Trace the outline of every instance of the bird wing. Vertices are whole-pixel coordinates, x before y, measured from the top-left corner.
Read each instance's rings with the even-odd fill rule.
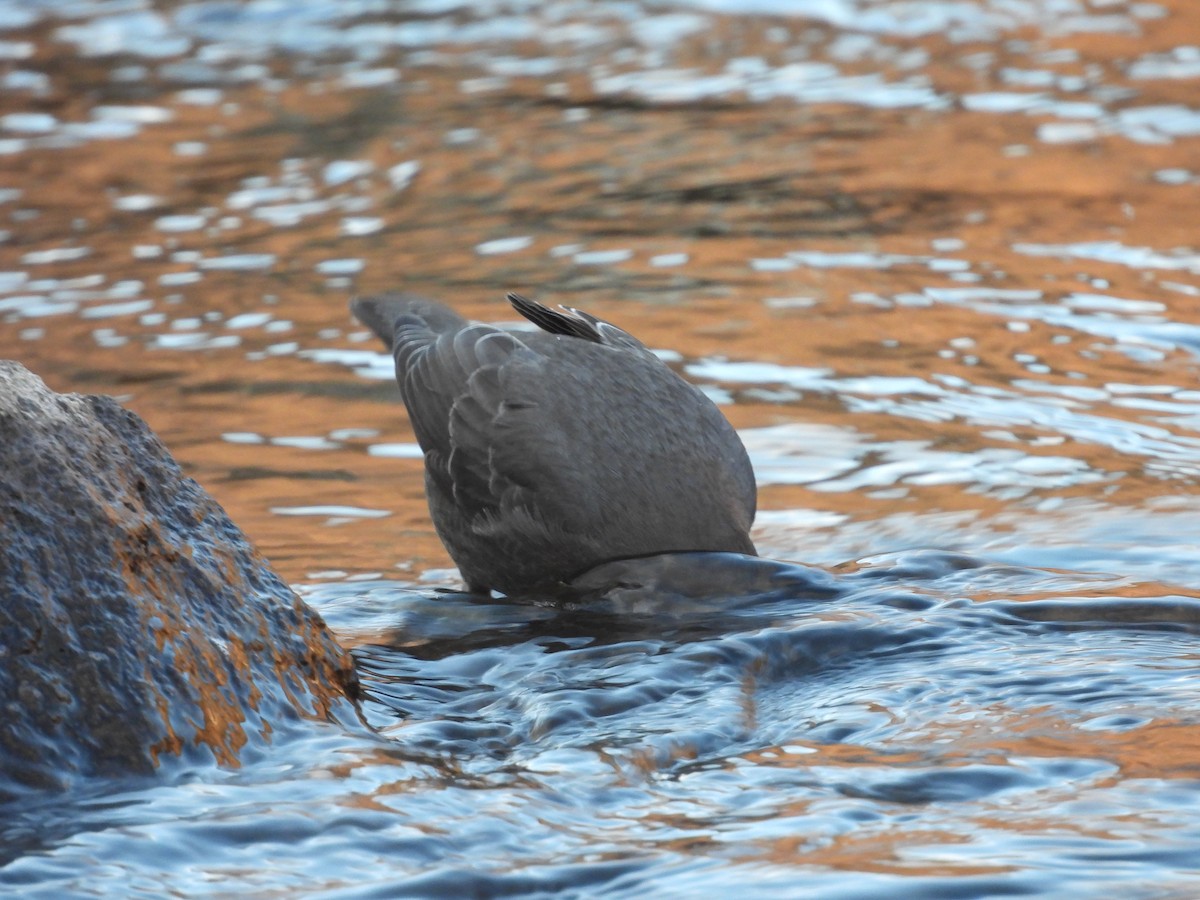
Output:
[[[449,497],[480,532],[496,526],[515,528],[531,539],[542,527],[573,534],[589,530],[602,515],[604,503],[613,500],[578,484],[594,477],[596,467],[590,431],[597,425],[573,405],[573,398],[586,402],[592,393],[588,367],[565,370],[553,358],[562,354],[614,355],[614,349],[543,334],[521,337],[477,322],[429,341],[428,334],[399,327],[396,336],[397,375],[413,426],[426,457],[427,473],[443,496]]]
[[[530,321],[546,332],[574,337],[608,346],[650,352],[640,341],[619,327],[579,309],[561,306],[556,310],[518,294],[510,292],[506,296],[514,308]]]
[[[745,452],[728,422],[702,393],[667,369],[657,357],[624,331],[578,310],[556,311],[518,297],[512,303],[541,330],[514,334],[482,323],[469,323],[441,305],[405,294],[356,300],[354,310],[393,350],[397,380],[426,463],[427,494],[435,526],[471,584],[480,587],[527,583],[552,571],[562,578],[605,559],[656,551],[731,549],[754,552],[746,533],[754,514],[754,481]]]
[[[473,448],[485,444],[484,435],[498,403],[495,368],[519,345],[513,338],[486,325],[470,324],[447,307],[414,294],[394,293],[354,299],[351,311],[385,343],[394,357],[396,379],[416,437],[425,455],[427,471],[439,491],[448,497],[469,497],[471,508],[492,506],[485,450],[482,455]]]
[[[396,329],[394,354],[398,379],[416,436],[426,456],[427,471],[442,493],[475,516],[496,514],[502,501],[516,486],[506,473],[495,468],[496,421],[506,407],[499,372],[515,356],[528,351],[516,336],[477,322],[452,333],[435,334],[419,325],[401,322]]]

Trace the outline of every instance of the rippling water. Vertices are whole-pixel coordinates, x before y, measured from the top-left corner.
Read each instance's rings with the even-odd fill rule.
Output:
[[[30,809],[16,831],[31,846],[2,873],[6,884],[119,892],[302,890],[341,895],[716,895],[738,890],[769,896],[978,896],[1078,892],[1098,896],[1183,896],[1200,882],[1195,853],[1200,829],[1194,685],[1200,599],[1179,594],[1146,598],[1125,579],[1025,569],[927,551],[876,559],[834,573],[768,564],[774,587],[743,596],[645,596],[634,602],[603,599],[569,609],[399,589],[393,581],[311,587],[307,592],[337,627],[365,639],[357,651],[381,742],[368,747],[328,734],[300,740],[234,774],[199,773],[173,786],[107,795],[63,809]]]
[[[91,794],[13,808],[0,826],[0,886],[22,896],[101,895],[542,896],[1192,896],[1200,891],[1200,571],[1193,537],[1200,532],[1200,255],[1196,227],[1200,10],[1187,0],[694,2],[0,3],[0,355],[21,360],[59,390],[113,393],[141,414],[359,656],[377,741],[320,728],[288,737],[238,770],[169,771],[162,785],[98,783]],[[761,486],[755,540],[765,555],[806,564],[685,559],[658,588],[557,604],[464,596],[423,507],[420,455],[391,385],[390,363],[345,312],[350,294],[400,286],[430,293],[483,320],[506,320],[505,289],[586,308],[626,326],[720,403],[747,443]]]

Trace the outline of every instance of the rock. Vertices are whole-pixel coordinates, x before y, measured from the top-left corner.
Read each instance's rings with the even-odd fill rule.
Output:
[[[236,766],[241,750],[263,743],[304,719],[356,721],[357,683],[351,658],[339,647],[323,623],[270,568],[214,500],[182,470],[143,421],[108,397],[55,394],[20,364],[0,360],[0,801],[35,791],[65,788],[84,778],[151,773],[171,758]]]

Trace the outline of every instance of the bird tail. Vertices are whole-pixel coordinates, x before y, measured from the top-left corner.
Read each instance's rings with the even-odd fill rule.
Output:
[[[443,305],[415,294],[400,292],[351,299],[350,307],[353,315],[373,332],[390,350],[394,349],[397,327],[401,324],[412,324],[417,321],[435,333],[459,327],[465,324],[463,319]]]

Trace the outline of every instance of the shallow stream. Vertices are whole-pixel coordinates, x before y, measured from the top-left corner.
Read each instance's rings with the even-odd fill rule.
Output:
[[[113,394],[138,412],[359,657],[377,741],[321,727],[233,770],[180,772],[160,786],[98,784],[93,795],[17,808],[0,827],[0,889],[24,896],[331,896],[1191,897],[1200,893],[1200,242],[1200,6],[1189,0],[833,0],[530,2],[0,0],[0,357],[19,359],[57,390]],[[427,518],[419,457],[384,356],[346,311],[350,295],[393,288],[423,291],[480,320],[511,322],[507,289],[586,309],[628,329],[714,397],[745,439],[760,483],[756,544],[780,565],[718,596],[620,598],[568,607],[465,596]]]

